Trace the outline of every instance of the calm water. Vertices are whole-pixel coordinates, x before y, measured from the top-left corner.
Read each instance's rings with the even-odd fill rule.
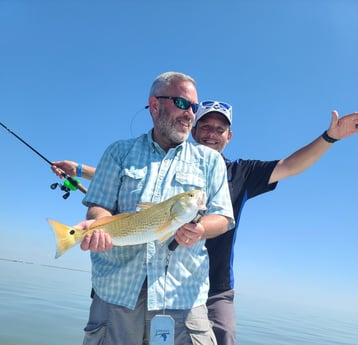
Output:
[[[69,345],[82,344],[83,330],[87,319],[90,302],[89,294],[90,286],[90,273],[82,271],[4,260],[0,260],[0,345]],[[237,310],[239,345],[358,345],[358,333],[357,320],[337,318],[331,315],[320,315],[313,313],[305,313],[292,309],[270,306],[244,296],[237,295],[237,302],[238,306]]]

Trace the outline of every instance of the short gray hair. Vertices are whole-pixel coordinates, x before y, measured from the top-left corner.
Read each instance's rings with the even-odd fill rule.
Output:
[[[172,82],[178,80],[186,82],[186,81],[190,82],[195,86],[196,86],[196,82],[195,81],[191,76],[178,72],[165,72],[156,77],[151,87],[149,96],[158,96],[161,94],[162,90],[169,88],[171,86]]]

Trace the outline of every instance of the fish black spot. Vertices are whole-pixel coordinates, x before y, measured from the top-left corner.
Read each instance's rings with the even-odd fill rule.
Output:
[[[70,235],[74,235],[75,234],[75,230],[73,229],[71,229],[69,233]]]

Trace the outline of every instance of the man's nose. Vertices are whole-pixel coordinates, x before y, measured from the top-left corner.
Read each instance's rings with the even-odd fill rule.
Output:
[[[218,133],[217,134],[217,130],[213,127],[209,127],[208,130],[208,135],[211,137],[216,137]]]
[[[192,109],[191,108],[191,107],[185,111],[186,119],[191,121],[192,125],[194,123],[195,119],[195,115]]]

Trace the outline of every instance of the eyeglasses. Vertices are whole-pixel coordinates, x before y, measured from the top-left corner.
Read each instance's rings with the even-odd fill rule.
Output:
[[[219,107],[225,110],[231,110],[232,106],[230,104],[223,102],[213,101],[210,100],[206,101],[202,101],[200,104],[200,106],[207,107],[212,107],[217,108]]]
[[[198,109],[199,105],[200,104],[194,103],[192,103],[188,100],[182,97],[163,96],[156,96],[157,99],[171,99],[176,107],[180,109],[185,110],[189,109],[191,106],[193,113],[196,113]]]

